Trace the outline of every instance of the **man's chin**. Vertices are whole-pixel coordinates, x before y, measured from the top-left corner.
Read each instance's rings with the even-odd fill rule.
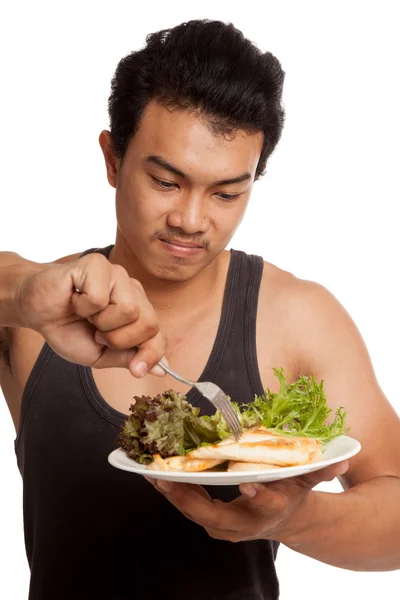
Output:
[[[205,249],[200,256],[194,256],[182,257],[169,255],[160,257],[160,255],[146,256],[142,264],[145,268],[147,272],[156,278],[167,281],[182,282],[187,281],[191,279],[206,268],[212,262],[212,258]]]
[[[204,269],[206,265],[203,264],[189,265],[182,262],[174,261],[174,264],[165,265],[152,265],[151,272],[156,278],[167,281],[182,282],[187,281],[191,279]]]

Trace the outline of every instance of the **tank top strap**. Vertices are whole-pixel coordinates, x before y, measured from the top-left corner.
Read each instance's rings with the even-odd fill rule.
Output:
[[[236,296],[235,309],[233,320],[235,326],[230,329],[229,338],[226,345],[235,350],[231,359],[236,364],[240,374],[240,392],[245,401],[252,401],[255,394],[262,395],[264,391],[259,371],[257,353],[256,337],[257,323],[258,301],[264,263],[262,257],[248,254],[242,251],[233,251],[240,265],[238,280],[234,292]]]
[[[244,283],[247,284],[247,291],[244,310],[244,347],[247,370],[253,393],[259,395],[263,395],[264,391],[259,370],[257,352],[256,336],[259,293],[263,274],[264,262],[262,257],[254,255],[246,255],[249,270],[248,277]]]
[[[242,403],[248,403],[254,400],[254,395],[263,395],[263,388],[258,366],[256,340],[257,313],[259,292],[263,270],[263,260],[260,256],[249,255],[241,251],[231,250],[231,260],[228,272],[220,323],[213,349],[206,367],[201,377],[203,381],[210,380],[218,385],[235,401]],[[188,395],[188,399],[201,407],[203,411],[210,413],[210,409],[197,391],[191,390]]]
[[[112,248],[114,247],[114,244],[112,244],[106,247],[93,248],[86,250],[85,251],[81,253],[80,258],[92,253],[99,253],[108,258]]]

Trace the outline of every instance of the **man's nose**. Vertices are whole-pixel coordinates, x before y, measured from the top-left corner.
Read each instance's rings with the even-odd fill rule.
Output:
[[[184,195],[177,206],[169,213],[167,221],[169,226],[181,229],[185,234],[193,234],[207,231],[209,226],[209,219],[206,213],[206,203],[202,194],[192,192]]]

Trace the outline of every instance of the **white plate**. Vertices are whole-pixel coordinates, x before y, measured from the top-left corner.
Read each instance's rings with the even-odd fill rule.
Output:
[[[340,436],[326,444],[322,461],[310,464],[269,470],[262,470],[242,472],[220,472],[206,471],[194,473],[188,472],[152,470],[128,457],[126,452],[120,448],[115,450],[109,455],[108,460],[111,465],[117,468],[156,479],[203,485],[238,485],[242,483],[257,482],[268,482],[309,473],[349,458],[358,453],[362,447],[359,442],[349,436]]]

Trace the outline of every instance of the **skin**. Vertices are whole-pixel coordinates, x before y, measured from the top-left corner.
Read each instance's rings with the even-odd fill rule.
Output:
[[[116,190],[116,206],[118,225],[116,243],[110,261],[123,265],[130,274],[141,281],[154,304],[160,304],[154,293],[160,289],[179,290],[176,296],[193,285],[193,277],[197,282],[197,287],[214,277],[223,259],[221,255],[243,218],[251,192],[256,168],[261,150],[263,138],[261,133],[250,135],[239,131],[229,143],[212,135],[207,125],[199,115],[176,110],[171,111],[152,101],[147,109],[139,130],[129,145],[122,167],[113,154],[110,133],[105,131],[100,135],[100,143],[105,157],[108,181]],[[189,260],[179,256],[173,259],[162,249],[159,239],[151,241],[154,236],[163,239],[174,239],[195,243],[208,249]],[[227,185],[216,185],[217,181],[243,177],[243,182]],[[183,175],[178,176],[163,165],[177,168]],[[200,166],[207,159],[207,169]]]
[[[219,322],[229,257],[224,249],[243,218],[249,198],[262,145],[262,134],[240,132],[228,139],[214,136],[201,114],[179,110],[171,111],[153,100],[148,107],[122,161],[113,154],[109,131],[100,134],[109,184],[116,188],[117,230],[115,246],[108,261],[99,256],[80,259],[78,254],[41,266],[10,253],[0,253],[0,288],[2,336],[9,349],[12,372],[3,366],[0,370],[2,388],[17,427],[22,394],[28,377],[45,338],[63,355],[94,367],[93,375],[101,394],[111,406],[127,414],[132,394],[153,396],[169,388],[187,392],[187,387],[166,377],[143,377],[164,354],[174,368],[192,379],[198,379],[211,352]],[[365,344],[351,318],[336,299],[321,285],[302,280],[265,262],[257,319],[257,351],[262,384],[276,392],[277,384],[270,367],[281,365],[294,381],[300,375],[314,373],[317,380],[324,379],[330,408],[346,407],[352,437],[360,441],[363,450],[350,460],[311,474],[271,483],[241,486],[242,497],[228,504],[212,500],[202,487],[149,481],[181,512],[201,526],[214,538],[235,542],[259,538],[276,539],[300,552],[339,567],[363,570],[383,570],[400,568],[400,520],[398,508],[400,500],[400,421],[378,385]],[[317,483],[339,477],[345,491],[341,494],[328,494],[311,490]],[[171,241],[197,246],[197,251],[171,247]],[[78,357],[71,354],[76,346],[87,348]],[[237,183],[217,183],[243,177]],[[44,298],[51,298],[43,309]],[[138,354],[131,348],[140,345]],[[75,343],[79,336],[84,344]]]

